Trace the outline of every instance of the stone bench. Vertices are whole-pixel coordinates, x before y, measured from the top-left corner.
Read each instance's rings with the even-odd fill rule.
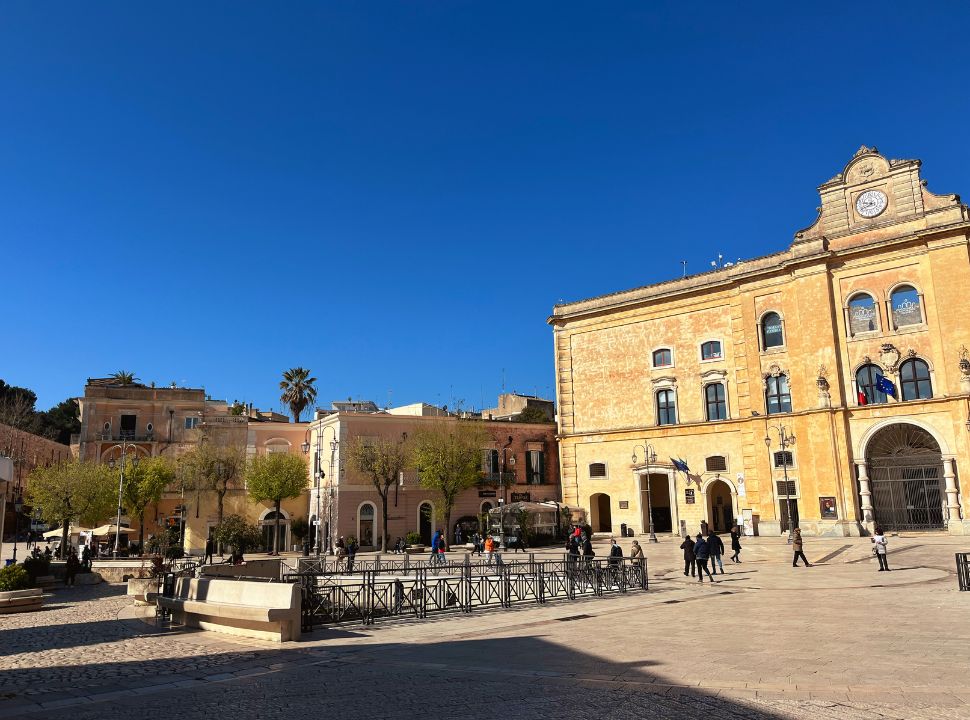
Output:
[[[301,632],[301,588],[298,584],[211,579],[179,578],[176,582],[174,597],[158,597],[157,601],[161,607],[172,611],[174,621],[189,626],[230,634],[282,642],[299,639]]]
[[[31,589],[0,592],[0,614],[35,611],[41,609],[43,600],[43,591],[39,588],[33,588]]]

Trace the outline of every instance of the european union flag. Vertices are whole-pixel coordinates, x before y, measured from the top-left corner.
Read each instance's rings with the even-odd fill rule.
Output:
[[[680,471],[685,473],[689,473],[689,468],[686,462],[682,459],[678,459],[670,458],[671,461],[675,468]]]
[[[876,386],[879,391],[894,398],[897,398],[897,394],[896,385],[882,375],[876,375]]]

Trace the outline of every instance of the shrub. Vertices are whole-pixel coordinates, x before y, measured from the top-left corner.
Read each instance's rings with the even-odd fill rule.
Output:
[[[291,521],[290,526],[291,532],[294,538],[296,538],[298,542],[302,542],[304,538],[308,537],[311,533],[310,530],[310,526],[306,519],[302,518],[295,518]]]
[[[258,525],[248,523],[245,519],[238,515],[229,515],[224,518],[222,523],[214,529],[213,536],[216,541],[226,546],[232,547],[235,555],[243,555],[246,551],[260,546],[262,542],[262,532]]]
[[[406,545],[416,545],[421,544],[421,537],[419,533],[414,531],[411,531],[406,534],[405,539]]]
[[[0,569],[0,592],[12,591],[28,589],[31,585],[31,581],[27,571],[22,565],[11,565]]]
[[[41,555],[29,557],[23,561],[23,567],[27,574],[32,585],[35,582],[37,577],[50,574],[50,560]]]

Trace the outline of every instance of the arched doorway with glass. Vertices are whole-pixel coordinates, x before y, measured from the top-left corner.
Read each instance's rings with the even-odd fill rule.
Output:
[[[930,432],[923,428],[909,423],[895,423],[877,430],[866,445],[865,454],[875,524],[886,530],[942,530],[946,528],[946,505],[943,486],[944,462],[939,444]]]
[[[279,536],[279,543],[278,547],[281,552],[289,549],[287,543],[289,536],[289,516],[285,511],[281,511],[278,516],[275,510],[270,509],[265,511],[260,518],[260,524],[262,532],[263,546],[265,552],[273,552],[275,547],[274,542],[274,535],[278,530]],[[277,527],[277,518],[279,522]]]
[[[372,548],[375,544],[375,517],[376,509],[373,503],[367,502],[363,502],[358,509],[357,538],[358,545],[362,548]]]
[[[674,519],[671,504],[671,487],[670,476],[664,472],[650,472],[639,475],[640,493],[641,498],[640,507],[643,532],[648,533],[651,527],[650,520],[652,515],[654,533],[669,533],[673,531]]]
[[[590,496],[590,522],[593,532],[612,532],[611,503],[610,496],[604,493],[597,493]]]
[[[433,532],[434,506],[430,501],[423,501],[418,508],[418,532],[421,538],[422,544],[429,546],[431,543]]]
[[[736,517],[734,499],[734,490],[724,479],[717,477],[707,484],[705,490],[707,504],[706,506],[709,526],[715,533],[728,532],[736,523]]]

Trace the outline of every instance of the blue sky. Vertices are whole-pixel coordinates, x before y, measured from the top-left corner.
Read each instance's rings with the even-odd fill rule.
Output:
[[[893,157],[920,157],[930,190],[970,194],[966,30],[970,14],[964,3],[813,3],[811,12],[774,3],[368,2],[41,3],[11,0],[0,5],[0,253],[3,262],[0,378],[36,390],[42,408],[81,392],[85,378],[128,368],[144,381],[204,386],[215,397],[278,408],[280,372],[300,364],[316,373],[322,403],[350,396],[402,402],[492,404],[502,385],[523,392],[554,393],[552,338],[545,321],[554,304],[659,281],[707,268],[718,252],[731,260],[781,250],[814,218],[818,185],[837,173],[863,142]]]

